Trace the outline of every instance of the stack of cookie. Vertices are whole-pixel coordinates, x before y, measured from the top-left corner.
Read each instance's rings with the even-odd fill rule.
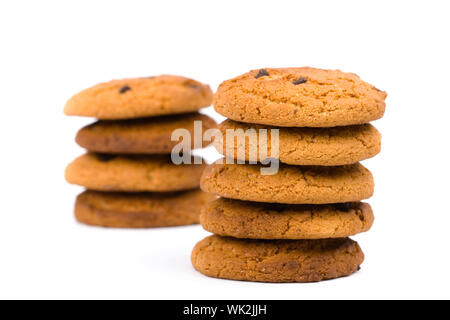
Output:
[[[204,206],[200,219],[203,227],[214,234],[198,243],[192,252],[192,263],[197,270],[208,276],[239,280],[270,282],[310,282],[346,276],[358,270],[364,256],[358,244],[347,237],[369,230],[374,220],[370,204],[359,202],[373,195],[374,185],[372,174],[358,162],[374,156],[380,151],[381,135],[369,122],[380,118],[384,115],[386,93],[363,81],[355,74],[309,68],[284,68],[255,70],[221,84],[214,98],[215,110],[230,119],[219,125],[223,135],[232,133],[241,140],[223,138],[216,148],[228,158],[241,160],[241,165],[217,162],[204,171],[201,182],[202,189],[222,197]],[[271,175],[261,174],[262,161],[275,156],[280,162],[278,171]],[[265,147],[263,133],[267,129],[267,158],[262,160],[259,151]],[[250,134],[245,135],[247,129],[255,129],[258,140],[250,142]],[[278,137],[279,149],[273,150],[272,139]],[[260,163],[249,165],[248,161],[256,158]],[[242,140],[246,142],[242,153]],[[250,152],[257,149],[259,153]]]
[[[184,129],[190,132],[192,147],[194,143],[194,121],[201,121],[203,131],[216,126],[214,120],[197,112],[201,108],[208,106],[212,101],[212,91],[208,86],[184,77],[164,75],[155,77],[118,80],[102,83],[78,93],[67,102],[64,112],[68,115],[95,117],[98,121],[81,129],[76,136],[77,143],[89,152],[74,160],[67,168],[65,174],[67,182],[82,186],[88,189],[77,197],[75,208],[75,216],[80,222],[91,225],[110,227],[142,228],[185,225],[198,223],[200,207],[213,197],[199,190],[200,179],[204,166],[201,160],[197,163],[176,165],[172,163],[170,154],[177,141],[171,141],[172,132],[177,129]],[[202,144],[202,136],[198,138]]]

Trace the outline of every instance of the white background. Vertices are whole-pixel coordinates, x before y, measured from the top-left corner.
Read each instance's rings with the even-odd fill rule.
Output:
[[[448,288],[450,284],[449,229],[450,222],[448,161],[450,101],[449,1],[207,1],[0,1],[0,107],[1,115],[0,298],[112,298],[209,299],[420,298],[450,298]],[[375,175],[376,193],[370,200],[376,215],[376,223],[370,232],[356,237],[367,256],[360,272],[348,278],[312,284],[259,284],[210,279],[194,271],[190,263],[190,252],[195,243],[208,234],[198,226],[147,230],[116,230],[85,227],[75,222],[72,211],[74,198],[82,189],[68,184],[63,179],[64,167],[76,156],[84,151],[73,142],[76,131],[93,119],[64,117],[62,110],[66,100],[73,94],[96,83],[116,78],[147,76],[168,73],[188,76],[210,84],[214,90],[224,80],[258,67],[309,66],[338,69],[357,73],[363,79],[388,92],[387,109],[384,119],[373,123],[383,133],[383,151],[376,158],[363,162]]]

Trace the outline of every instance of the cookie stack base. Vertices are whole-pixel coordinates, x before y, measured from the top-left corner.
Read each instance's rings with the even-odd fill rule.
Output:
[[[313,240],[279,240],[275,241],[259,240],[243,240],[213,235],[202,240],[194,248],[191,258],[194,268],[206,276],[234,280],[281,283],[296,282],[315,282],[347,276],[357,271],[365,256],[356,242],[348,238]]]

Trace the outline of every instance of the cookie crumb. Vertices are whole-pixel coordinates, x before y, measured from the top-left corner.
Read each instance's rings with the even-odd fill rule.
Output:
[[[263,69],[261,69],[257,72],[259,73],[254,77],[257,79],[264,76],[269,76],[269,72],[268,74],[267,70]]]
[[[297,85],[302,84],[307,82],[307,79],[303,77],[300,77],[300,78],[294,81],[293,82],[294,85]]]
[[[132,89],[130,88],[132,87],[130,87],[126,85],[122,87],[121,87],[119,91],[120,94],[122,94]]]

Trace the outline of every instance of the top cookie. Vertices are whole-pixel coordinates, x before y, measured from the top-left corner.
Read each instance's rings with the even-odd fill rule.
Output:
[[[386,93],[363,81],[355,74],[342,72],[338,70],[326,70],[304,67],[302,68],[283,68],[254,70],[224,82],[220,85],[214,97],[214,107],[217,112],[233,120],[244,122],[287,127],[329,127],[362,124],[381,118],[384,114]]]
[[[70,115],[93,117],[106,120],[123,119],[128,119],[161,115],[185,113],[196,111],[211,104],[212,100],[212,92],[209,86],[185,77],[169,75],[162,75],[153,77],[116,80],[96,85],[80,92],[69,99],[64,109],[65,114]]]

